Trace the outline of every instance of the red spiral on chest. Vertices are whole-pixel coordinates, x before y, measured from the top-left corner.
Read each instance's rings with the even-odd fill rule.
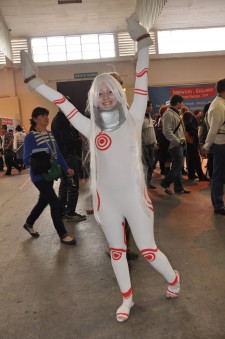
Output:
[[[107,150],[111,145],[112,144],[112,140],[109,135],[103,132],[101,132],[96,136],[95,140],[95,144],[98,150],[103,151]]]

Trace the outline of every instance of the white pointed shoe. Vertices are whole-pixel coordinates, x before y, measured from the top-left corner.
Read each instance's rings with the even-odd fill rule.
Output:
[[[166,298],[168,299],[172,299],[177,298],[180,291],[180,275],[178,271],[175,271],[176,277],[173,283],[169,284],[166,294]]]
[[[130,310],[134,304],[133,300],[132,302],[132,297],[130,300],[130,298],[128,299],[124,299],[123,303],[122,304],[117,310],[116,314],[116,318],[118,322],[123,322],[128,320],[130,312]]]

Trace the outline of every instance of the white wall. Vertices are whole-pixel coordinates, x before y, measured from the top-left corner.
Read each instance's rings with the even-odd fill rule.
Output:
[[[149,85],[156,86],[193,84],[204,83],[210,83],[215,82],[222,78],[225,78],[223,71],[225,68],[225,56],[211,56],[209,57],[177,58],[171,59],[158,59],[150,60],[149,75]],[[82,64],[77,64],[46,66],[39,67],[39,75],[51,88],[56,88],[56,82],[67,81],[74,81],[74,73],[91,72],[96,72],[100,73],[113,71],[114,69],[122,75],[124,81],[124,85],[127,89],[128,102],[131,103],[133,95],[133,90],[135,75],[135,60],[120,62],[114,62],[104,63],[102,62],[91,64],[86,63]],[[19,108],[22,122],[25,128],[29,129],[29,120],[32,109],[38,106],[43,106],[50,110],[50,120],[57,111],[57,108],[39,95],[35,93],[30,93],[27,87],[23,82],[21,69],[17,70],[0,71],[0,112],[7,112],[10,117],[15,113],[12,108],[9,113],[10,106],[7,102],[7,110],[5,102],[2,98],[9,98],[6,100],[16,100],[12,97],[17,97],[19,102]]]

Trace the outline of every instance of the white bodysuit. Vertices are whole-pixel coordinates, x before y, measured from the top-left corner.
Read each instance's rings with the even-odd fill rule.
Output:
[[[158,249],[155,243],[153,229],[154,214],[152,204],[146,189],[143,193],[149,213],[145,212],[141,202],[136,170],[135,145],[134,135],[126,119],[119,128],[110,132],[102,131],[96,126],[95,146],[97,177],[98,211],[102,227],[110,247],[112,265],[121,291],[124,298],[129,298],[132,293],[129,271],[126,256],[126,247],[125,228],[124,217],[128,222],[135,241],[142,254],[156,270],[164,276],[168,283],[173,284],[177,280],[176,275],[165,255]],[[134,100],[129,110],[135,122],[138,133],[142,133],[142,127],[145,114],[148,94],[147,88],[148,84],[148,67],[149,57],[148,48],[143,48],[138,53],[138,59],[136,69],[136,77],[134,93]],[[40,94],[56,104],[64,113],[75,128],[86,137],[90,139],[90,130],[91,126],[90,119],[84,116],[70,103],[66,99],[63,95],[43,84],[42,84],[35,89]]]

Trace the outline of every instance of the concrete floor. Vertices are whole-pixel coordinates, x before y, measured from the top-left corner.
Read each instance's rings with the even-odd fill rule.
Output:
[[[166,300],[165,295],[167,284],[161,276],[141,257],[136,261],[130,262],[131,275],[135,301],[129,320],[125,323],[118,323],[115,319],[115,312],[121,302],[119,290],[107,254],[107,244],[100,228],[95,221],[93,215],[88,216],[86,221],[78,223],[66,223],[67,230],[75,236],[78,242],[76,247],[70,247],[60,243],[51,221],[49,210],[47,208],[35,225],[41,235],[39,239],[32,239],[22,228],[24,221],[37,199],[37,191],[29,181],[29,177],[26,171],[19,175],[15,173],[10,178],[0,174],[1,193],[0,198],[0,216],[1,220],[0,235],[0,339],[7,339],[101,339],[201,339],[216,339],[225,338],[225,216],[213,216],[210,198],[210,185],[206,182],[184,184],[193,191],[190,195],[178,196],[167,196],[159,186],[161,178],[157,170],[153,180],[158,189],[150,191],[155,210],[155,235],[158,246],[168,257],[174,268],[181,272],[182,290],[179,299],[170,301]],[[83,184],[77,211],[83,213],[90,205],[90,199],[87,189]],[[137,250],[133,242],[132,249]]]

